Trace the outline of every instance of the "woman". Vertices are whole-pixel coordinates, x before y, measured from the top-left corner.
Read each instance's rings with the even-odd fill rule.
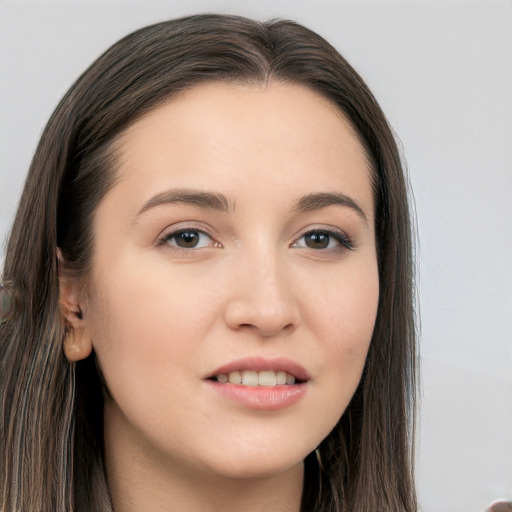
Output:
[[[64,97],[49,122],[35,155],[8,244],[3,276],[5,313],[2,325],[2,510],[115,510],[171,510],[416,511],[412,464],[415,347],[412,300],[411,238],[406,190],[397,148],[383,114],[365,84],[343,58],[317,34],[289,21],[261,23],[237,17],[204,15],[162,23],[135,32],[114,45],[89,68]]]

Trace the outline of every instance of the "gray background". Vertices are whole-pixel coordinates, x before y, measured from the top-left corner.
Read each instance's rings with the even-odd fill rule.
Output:
[[[422,399],[417,451],[417,483],[424,512],[462,512],[483,510],[492,499],[512,496],[512,274],[509,267],[512,260],[512,4],[511,0],[454,1],[338,1],[261,0],[257,3],[232,0],[150,2],[70,0],[52,1],[0,0],[0,241],[5,239],[29,162],[41,132],[54,106],[73,81],[104,49],[131,30],[168,18],[206,11],[237,13],[264,19],[275,17],[292,18],[309,26],[331,41],[362,75],[376,95],[402,143],[416,199],[419,234],[418,263],[422,327]]]

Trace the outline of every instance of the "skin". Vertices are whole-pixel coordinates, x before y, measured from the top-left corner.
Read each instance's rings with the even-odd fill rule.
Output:
[[[117,141],[118,181],[99,205],[94,217],[95,252],[85,294],[74,281],[61,276],[61,301],[77,334],[64,348],[69,359],[78,360],[95,350],[112,398],[105,401],[105,432],[108,479],[116,512],[161,511],[299,510],[303,479],[303,458],[317,447],[339,420],[359,382],[373,330],[379,295],[372,192],[369,167],[363,149],[348,122],[326,98],[298,86],[274,82],[264,87],[215,83],[202,85],[161,106],[132,125]],[[304,367],[310,376],[300,401],[277,410],[253,409],[217,393],[207,378],[222,365],[250,355],[266,358],[284,357]],[[174,189],[212,192],[226,196],[226,211],[183,202],[155,204],[154,198]],[[301,198],[313,193],[337,193],[348,197],[354,204],[330,204],[301,211],[296,208]],[[195,248],[183,248],[173,232],[182,229],[203,231]],[[311,235],[331,230],[351,240],[347,248],[331,234],[326,247],[311,244]]]

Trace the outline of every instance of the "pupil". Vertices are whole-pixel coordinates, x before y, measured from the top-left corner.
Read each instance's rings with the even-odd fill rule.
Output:
[[[191,248],[196,246],[199,240],[199,234],[195,231],[183,231],[176,236],[176,241],[179,246],[187,248]]]
[[[318,249],[327,248],[329,244],[330,239],[328,234],[322,233],[310,233],[305,236],[306,241],[306,245],[311,248]]]

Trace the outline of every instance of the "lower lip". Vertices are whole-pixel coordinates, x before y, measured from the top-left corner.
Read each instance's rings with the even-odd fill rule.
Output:
[[[296,403],[305,395],[307,388],[307,383],[302,383],[298,384],[268,387],[262,386],[247,386],[228,383],[222,383],[208,380],[207,382],[215,392],[219,393],[231,400],[248,408],[264,410],[279,410],[290,406]]]

